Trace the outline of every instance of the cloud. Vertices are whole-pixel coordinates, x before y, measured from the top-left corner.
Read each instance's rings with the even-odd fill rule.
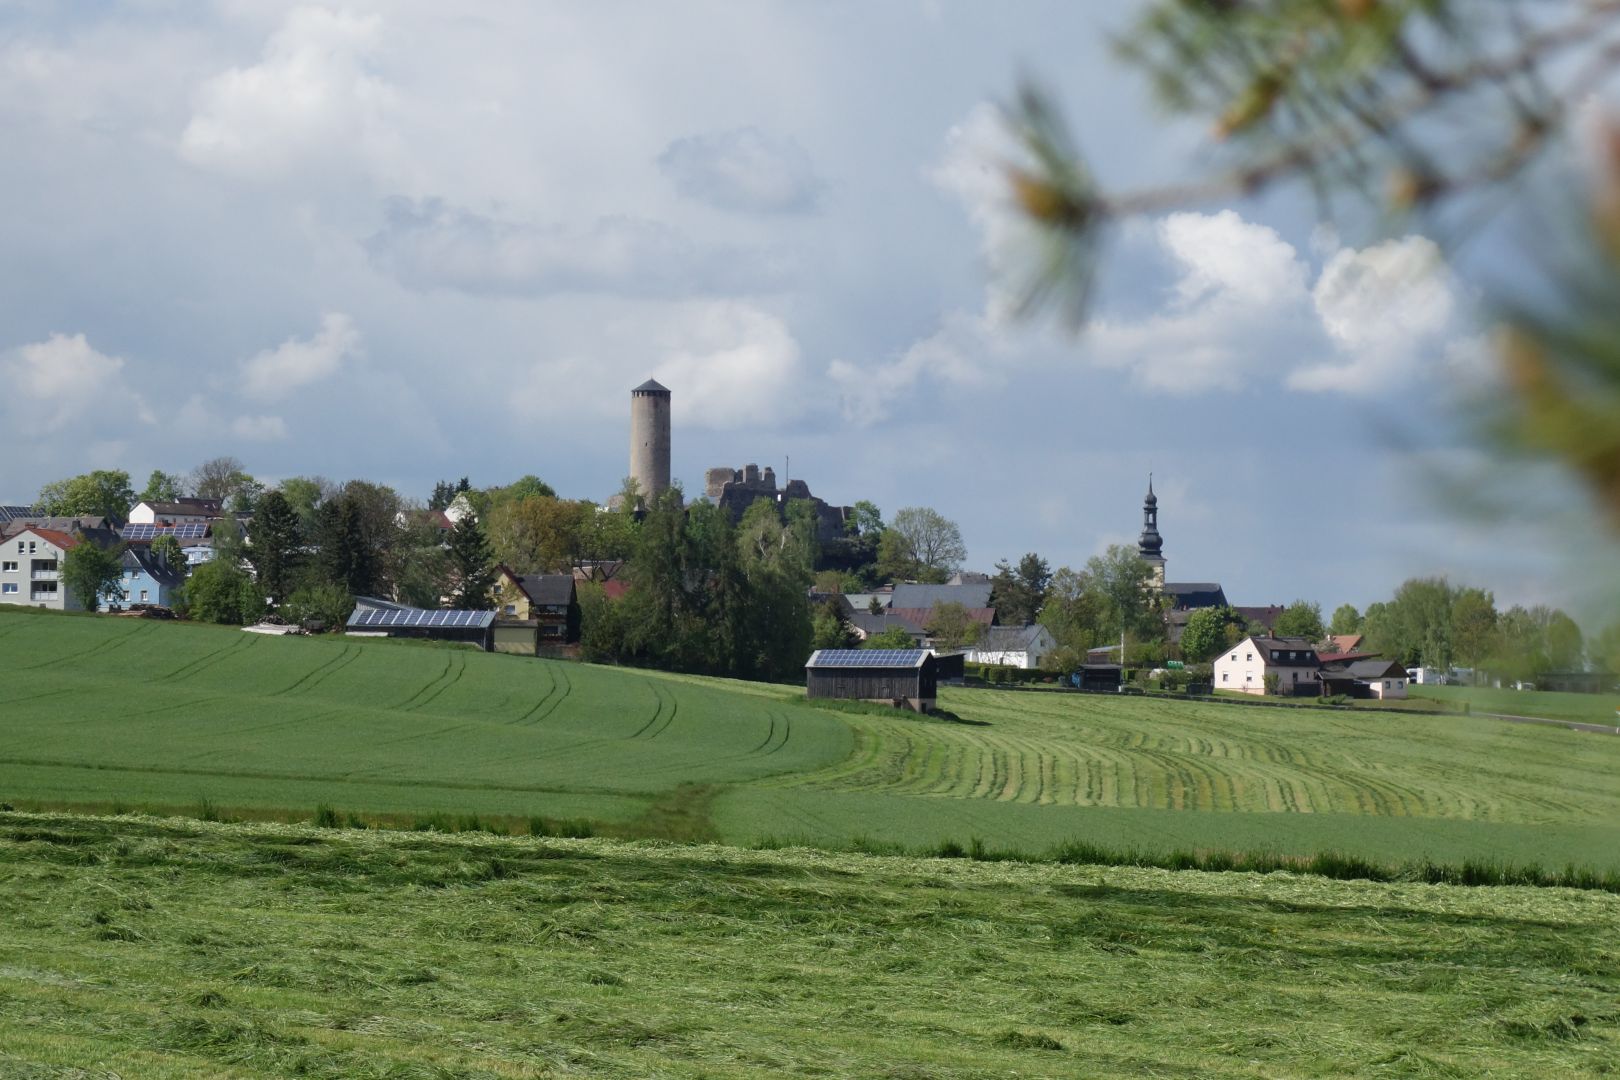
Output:
[[[341,312],[324,315],[320,330],[309,340],[290,339],[274,349],[266,350],[245,361],[242,366],[242,393],[262,401],[283,399],[296,390],[334,375],[346,360],[358,357],[362,351],[362,339],[351,318]]]
[[[1431,355],[1436,367],[1462,362],[1464,346],[1457,342],[1449,352],[1442,338],[1454,325],[1457,306],[1454,287],[1438,247],[1427,238],[1413,235],[1383,242],[1361,250],[1341,249],[1330,256],[1312,291],[1312,305],[1337,353],[1333,360],[1304,367],[1287,377],[1290,388],[1307,391],[1330,391],[1362,396],[1381,394],[1392,380]]]
[[[997,322],[1005,321],[1017,302],[1017,290],[1008,284],[1015,266],[1029,251],[1035,235],[1007,197],[1006,165],[1020,161],[1024,156],[1010,135],[1000,109],[982,102],[946,133],[944,149],[938,161],[924,172],[927,180],[962,203],[980,236],[980,250],[987,269],[986,314]]]
[[[44,341],[22,346],[0,356],[0,379],[7,391],[0,396],[8,430],[41,435],[55,433],[108,409],[148,424],[155,422],[150,409],[124,378],[125,359],[99,352],[89,344],[84,334],[64,335],[57,332]]]
[[[386,226],[366,243],[374,266],[415,290],[450,289],[477,295],[542,295],[567,292],[594,292],[652,296],[682,296],[732,292],[756,293],[779,286],[787,277],[784,260],[762,252],[700,246],[679,230],[655,221],[621,216],[599,218],[586,225],[540,225],[500,220],[453,207],[440,200],[393,199],[388,204]]]
[[[239,438],[250,441],[274,441],[286,438],[288,433],[286,423],[281,417],[272,415],[254,416],[236,416],[231,425],[231,433]]]
[[[792,139],[773,137],[752,126],[733,130],[685,137],[672,141],[657,159],[660,169],[680,194],[723,210],[770,214],[808,213],[818,209],[822,188],[807,153]]]
[[[988,359],[1007,352],[1005,344],[987,318],[954,312],[934,334],[913,344],[890,363],[859,364],[839,358],[830,363],[827,373],[837,390],[840,410],[846,420],[865,428],[891,417],[895,403],[917,393],[921,384],[936,388],[983,388],[999,380]]]
[[[265,47],[259,64],[231,68],[202,83],[196,94],[193,112],[179,140],[179,155],[196,166],[252,177],[281,174],[328,155],[381,152],[390,139],[389,115],[397,97],[392,87],[367,69],[367,58],[380,34],[381,18],[301,6],[291,11]]]

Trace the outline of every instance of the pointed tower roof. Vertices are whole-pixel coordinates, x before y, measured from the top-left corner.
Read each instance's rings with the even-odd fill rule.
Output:
[[[657,382],[656,380],[650,378],[645,382],[632,390],[632,394],[639,394],[644,393],[670,395],[671,391]]]
[[[1152,479],[1150,472],[1149,487],[1144,500],[1144,525],[1139,541],[1139,556],[1145,560],[1154,561],[1162,561],[1162,547],[1163,541],[1157,529],[1157,499],[1152,488]]]

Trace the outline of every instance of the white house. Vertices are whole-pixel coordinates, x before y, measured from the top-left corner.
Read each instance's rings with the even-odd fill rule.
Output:
[[[83,605],[65,589],[61,580],[61,565],[66,552],[81,542],[78,538],[52,530],[29,527],[0,543],[0,603],[29,605],[59,610],[83,611]]]
[[[976,663],[1003,665],[1026,669],[1041,668],[1047,656],[1057,648],[1057,643],[1047,628],[1039,623],[1021,627],[1003,626],[990,626],[980,641],[967,652],[966,660]]]
[[[1408,677],[1412,683],[1420,685],[1445,685],[1450,682],[1449,673],[1443,669],[1430,667],[1419,666],[1407,670]]]
[[[1217,658],[1213,665],[1214,689],[1262,695],[1268,692],[1267,678],[1275,677],[1275,692],[1284,695],[1317,693],[1320,685],[1317,677],[1320,661],[1314,645],[1302,638],[1283,638],[1252,636]]]
[[[128,513],[129,524],[156,524],[161,523],[178,524],[211,522],[225,516],[220,500],[187,497],[172,501],[140,501]]]

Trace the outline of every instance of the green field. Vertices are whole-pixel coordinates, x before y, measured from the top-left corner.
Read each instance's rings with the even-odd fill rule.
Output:
[[[1342,882],[1292,875],[1174,873],[1133,868],[1041,866],[657,844],[328,830],[294,826],[0,814],[0,1076],[23,1077],[241,1078],[271,1076],[461,1080],[556,1077],[1221,1077],[1328,1076],[1563,1077],[1613,1075],[1620,1049],[1620,896],[1587,891]]]
[[[621,836],[928,848],[946,841],[1038,853],[1070,840],[1117,848],[1261,851],[1304,856],[1328,850],[1386,862],[1475,860],[1620,868],[1620,738],[1464,717],[1339,712],[1015,691],[945,690],[940,701],[955,719],[810,707],[800,690],[370,640],[265,637],[214,627],[132,620],[0,613],[0,799],[24,808],[137,809],[310,819],[318,806],[395,825],[477,814],[520,831],[529,820],[589,822],[593,830]]]
[[[1520,691],[1482,687],[1426,685],[1413,685],[1409,688],[1413,699],[1461,710],[1465,702],[1474,712],[1488,712],[1619,726],[1620,694],[1590,694],[1546,691]]]

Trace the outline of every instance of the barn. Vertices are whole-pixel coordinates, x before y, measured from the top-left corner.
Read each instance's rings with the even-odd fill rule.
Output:
[[[453,610],[429,610],[397,606],[385,607],[357,606],[349,617],[346,627],[346,634],[357,636],[422,638],[473,644],[487,652],[494,648],[493,629],[495,615],[493,611]]]
[[[812,699],[821,698],[875,701],[926,713],[935,706],[938,680],[936,657],[928,650],[898,650],[861,649],[857,650],[817,650],[806,664],[807,696]]]

